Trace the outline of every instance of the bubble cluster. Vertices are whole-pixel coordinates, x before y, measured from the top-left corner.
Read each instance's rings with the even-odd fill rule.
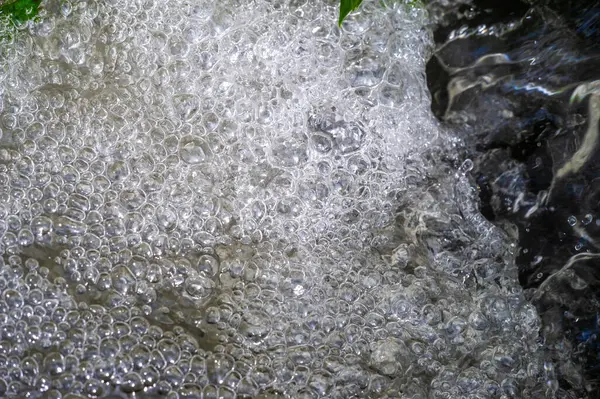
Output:
[[[404,397],[433,398],[541,397],[551,390],[538,343],[539,317],[519,290],[510,240],[480,215],[471,186],[455,159],[458,142],[440,129],[429,111],[429,99],[423,70],[431,43],[425,11],[397,3],[367,2],[338,29],[335,24],[338,5],[330,1],[95,1],[44,1],[41,18],[4,39],[0,83],[2,96],[0,154],[0,397],[94,397],[141,392],[172,398],[248,398],[281,395],[296,398]]]

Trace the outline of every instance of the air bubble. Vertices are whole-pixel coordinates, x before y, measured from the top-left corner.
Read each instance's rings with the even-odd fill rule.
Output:
[[[192,136],[187,136],[182,138],[179,145],[179,153],[182,160],[188,164],[196,164],[204,162],[207,158],[208,148],[204,141],[199,138]]]
[[[177,116],[183,120],[188,122],[193,120],[198,113],[200,106],[200,100],[197,95],[191,94],[179,94],[174,96],[172,100],[173,106]]]
[[[65,367],[64,358],[61,354],[54,352],[49,354],[45,356],[43,368],[51,375],[57,375],[61,374],[65,371]]]
[[[110,180],[114,182],[121,182],[128,177],[130,172],[127,163],[123,161],[116,161],[109,165],[107,171],[107,175]]]
[[[60,216],[55,219],[53,224],[55,233],[59,235],[68,236],[79,236],[84,235],[87,230],[87,225],[72,219],[65,216]]]
[[[200,272],[204,273],[209,276],[213,277],[212,276],[216,275],[219,270],[219,262],[213,257],[209,255],[203,255],[199,257],[197,262],[196,269]]]
[[[142,378],[138,373],[132,372],[128,372],[130,373],[125,374],[122,379],[121,386],[124,392],[129,393],[137,392],[142,390],[144,386]]]
[[[209,296],[216,285],[213,281],[203,277],[191,277],[185,280],[185,288],[187,293],[191,296],[195,298],[205,298]]]

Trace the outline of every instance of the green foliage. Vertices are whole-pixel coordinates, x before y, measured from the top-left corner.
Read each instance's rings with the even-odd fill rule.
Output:
[[[338,22],[339,26],[341,26],[343,22],[343,21],[349,13],[355,10],[359,7],[362,2],[362,0],[340,0],[340,9]]]
[[[411,7],[416,8],[424,8],[425,6],[422,0],[405,0],[405,4]]]
[[[17,25],[19,25],[33,18],[37,15],[39,6],[42,0],[10,0],[3,2],[0,0],[0,15],[8,18],[12,22]]]
[[[338,23],[340,27],[344,20],[349,13],[355,11],[361,4],[363,0],[340,0],[340,9]],[[424,8],[425,4],[423,3],[427,0],[391,0],[392,3],[399,2],[411,8]],[[384,7],[388,7],[382,0],[380,4]]]

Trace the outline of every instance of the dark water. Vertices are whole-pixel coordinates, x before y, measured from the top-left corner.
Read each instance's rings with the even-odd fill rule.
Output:
[[[469,148],[467,156],[475,162],[472,177],[479,190],[481,211],[487,218],[518,238],[520,249],[518,260],[520,282],[540,311],[544,325],[540,338],[545,344],[559,381],[559,397],[600,397],[600,343],[598,339],[600,302],[600,150],[599,146],[600,90],[600,2],[591,0],[575,1],[550,0],[529,2],[488,0],[470,2],[458,1],[450,5],[434,1],[429,6],[435,21],[436,52],[427,65],[428,84],[433,98],[432,108],[436,116],[461,134]]]

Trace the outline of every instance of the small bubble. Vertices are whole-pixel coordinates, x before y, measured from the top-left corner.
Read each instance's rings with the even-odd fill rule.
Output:
[[[65,371],[65,363],[64,356],[57,352],[53,352],[49,354],[44,358],[44,368],[50,375],[55,376],[61,374]]]
[[[28,229],[23,229],[19,231],[18,239],[20,247],[27,247],[33,245],[35,241],[35,238],[32,232]]]
[[[188,122],[193,120],[198,113],[200,109],[200,100],[197,95],[191,94],[177,94],[172,99],[173,106],[177,116],[183,120]]]
[[[129,168],[126,162],[122,161],[116,161],[109,166],[107,171],[107,175],[111,181],[116,182],[120,182],[126,179],[129,175]]]
[[[179,154],[182,160],[188,164],[198,164],[205,161],[207,158],[208,148],[204,141],[197,137],[193,136],[187,136],[182,138],[179,144]]]
[[[465,174],[473,170],[474,164],[472,160],[468,159],[464,161],[460,167],[459,170],[462,174]]]
[[[103,397],[106,392],[107,392],[108,388],[104,383],[98,380],[94,379],[88,379],[85,383],[83,389],[83,393],[89,397],[96,398]]]
[[[219,270],[219,263],[216,258],[209,255],[201,255],[196,265],[196,269],[200,272],[204,273],[208,276],[215,276]]]
[[[138,373],[133,372],[129,372],[123,376],[121,384],[121,388],[122,388],[124,392],[129,393],[137,392],[143,390],[144,384],[142,378]]]
[[[212,292],[215,287],[215,283],[211,280],[207,278],[203,277],[191,277],[185,280],[185,288],[187,293],[191,296],[197,298],[205,298],[209,296]]]
[[[17,291],[13,289],[9,289],[4,292],[3,297],[4,300],[10,308],[14,309],[15,308],[19,308],[23,306],[24,302],[22,295]]]
[[[58,235],[69,236],[79,236],[84,234],[87,230],[87,225],[81,222],[72,219],[65,216],[58,216],[53,224],[54,230]]]

